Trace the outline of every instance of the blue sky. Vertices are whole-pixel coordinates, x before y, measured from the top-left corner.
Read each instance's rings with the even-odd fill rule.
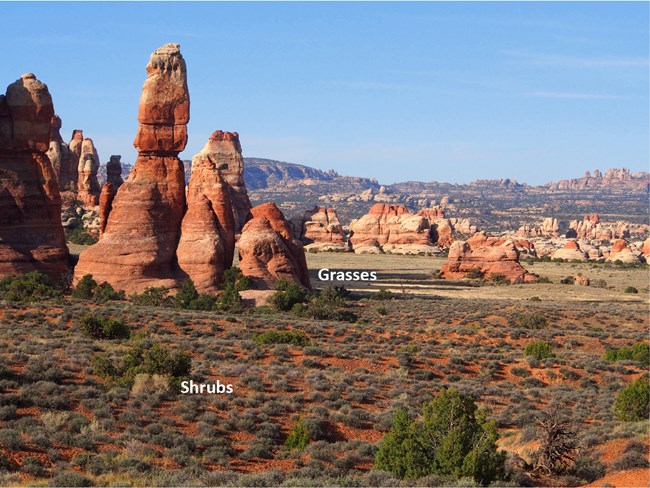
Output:
[[[581,175],[586,170],[625,166],[635,171],[647,171],[650,162],[648,2],[574,3],[440,3],[1,3],[3,35],[2,89],[25,72],[33,72],[50,87],[66,141],[77,127],[94,140],[103,163],[113,154],[123,154],[123,161],[132,162],[136,155],[132,143],[137,127],[137,107],[149,54],[165,42],[179,42],[188,67],[191,107],[188,147],[181,157],[188,159],[201,149],[212,130],[239,131],[244,155],[290,161],[351,175],[373,177],[385,183],[410,180],[462,182],[508,177],[534,184]]]

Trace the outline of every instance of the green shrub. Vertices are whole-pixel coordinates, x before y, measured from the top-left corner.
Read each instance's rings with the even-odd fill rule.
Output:
[[[230,284],[225,287],[223,291],[219,296],[217,300],[217,308],[228,312],[235,313],[241,312],[243,308],[242,304],[242,300],[237,287]]]
[[[174,302],[173,298],[169,297],[169,292],[167,288],[163,287],[147,287],[142,294],[134,294],[130,296],[130,301],[136,305],[158,307],[165,307],[174,306]]]
[[[114,339],[129,338],[131,334],[129,327],[125,324],[123,320],[113,319],[87,314],[79,319],[78,325],[83,332],[93,338],[98,339]]]
[[[547,358],[551,358],[555,356],[552,349],[551,345],[544,341],[535,341],[528,344],[527,345],[524,350],[524,356],[533,356],[535,359],[540,360]]]
[[[617,419],[623,421],[647,421],[650,416],[650,387],[648,375],[644,375],[639,378],[624,388],[618,395],[614,404],[614,412]]]
[[[74,229],[65,231],[66,241],[79,245],[92,245],[98,242],[98,238],[97,236],[85,231],[82,227],[75,227]]]
[[[314,296],[306,305],[299,303],[295,304],[292,308],[293,313],[301,317],[307,317],[319,320],[332,320],[354,322],[357,320],[357,315],[350,311],[345,309],[346,304],[343,298],[344,291],[333,287],[326,287],[318,296]]]
[[[83,276],[74,289],[72,293],[72,297],[82,299],[93,300],[96,302],[103,303],[112,300],[125,300],[125,291],[115,291],[114,289],[109,283],[105,282],[99,284],[93,279],[92,275],[88,274]]]
[[[108,380],[112,384],[124,387],[132,386],[136,376],[140,374],[169,376],[171,383],[175,384],[181,379],[188,376],[191,370],[191,356],[185,352],[173,352],[161,345],[157,344],[146,346],[140,342],[132,346],[128,352],[121,359],[112,360],[104,353],[98,353],[93,356],[91,363],[94,373]]]
[[[64,473],[60,474],[51,479],[49,485],[53,487],[91,487],[95,485],[92,480],[74,471]]]
[[[200,294],[198,293],[192,280],[190,279],[184,281],[173,299],[174,304],[178,308],[189,310],[204,310],[208,311],[220,308],[218,304],[218,297],[206,294]]]
[[[524,328],[529,329],[542,329],[547,327],[547,320],[545,316],[540,313],[535,312],[531,313],[523,313],[518,316],[517,321],[517,325]]]
[[[269,298],[268,302],[275,308],[280,311],[288,311],[292,309],[295,304],[304,302],[308,296],[308,292],[299,285],[293,282],[283,278],[282,278],[277,281],[275,288],[276,292]]]
[[[573,285],[575,282],[575,278],[572,276],[568,276],[560,280],[560,284],[562,284]]]
[[[465,276],[466,278],[475,279],[483,279],[484,277],[484,272],[478,267],[476,267],[471,269],[467,272]]]
[[[646,343],[636,343],[631,348],[627,347],[624,347],[617,349],[608,350],[605,355],[605,360],[612,362],[627,360],[631,360],[636,361],[646,366],[650,363],[650,346]]]
[[[398,409],[395,414],[392,428],[383,438],[375,457],[375,468],[388,471],[400,478],[419,478],[430,475],[435,475],[458,478],[465,477],[473,478],[475,482],[486,485],[498,479],[502,479],[505,473],[505,453],[497,450],[498,435],[494,423],[486,418],[485,412],[479,410],[472,399],[462,395],[455,389],[443,390],[435,398],[423,406],[423,418],[421,422],[414,421],[404,409]]]
[[[243,275],[241,271],[238,267],[231,267],[225,270],[223,280],[222,289],[225,289],[229,284],[237,291],[243,291],[249,289],[251,285],[251,282],[249,277]]]
[[[504,275],[500,273],[492,273],[489,277],[490,281],[491,281],[498,285],[510,285],[511,283],[509,279]]]
[[[632,286],[629,286],[625,288],[624,292],[627,293],[634,294],[638,294],[638,289]]]
[[[45,299],[58,298],[62,296],[60,291],[53,286],[46,276],[37,271],[33,271],[24,275],[7,277],[0,280],[0,299],[19,302],[21,301],[32,302],[37,302]]]
[[[312,438],[308,429],[304,424],[301,418],[297,423],[293,425],[284,445],[285,449],[290,450],[302,451],[306,448]]]
[[[306,346],[311,344],[304,332],[295,330],[287,331],[280,331],[270,330],[263,333],[254,335],[252,340],[259,345],[270,344],[290,344],[298,346]]]

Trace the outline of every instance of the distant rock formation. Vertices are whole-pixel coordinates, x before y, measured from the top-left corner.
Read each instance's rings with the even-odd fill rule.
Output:
[[[628,188],[638,190],[647,189],[650,182],[650,176],[647,172],[631,173],[629,169],[625,168],[615,169],[606,170],[604,176],[598,169],[591,173],[587,171],[583,178],[564,180],[549,183],[545,186],[552,190],[583,190],[597,188]]]
[[[46,154],[50,160],[55,173],[57,174],[60,191],[71,190],[76,189],[77,172],[76,165],[76,158],[73,164],[73,155],[69,148],[68,144],[64,142],[60,134],[60,130],[62,126],[62,121],[58,115],[54,115],[51,120],[50,141],[48,150]]]
[[[290,223],[294,238],[302,241],[306,250],[315,250],[319,251],[332,250],[339,250],[344,251],[349,249],[348,245],[345,241],[345,237],[343,228],[339,220],[335,209],[315,206],[313,209],[291,218]]]
[[[235,221],[235,231],[239,233],[250,216],[251,205],[243,178],[244,170],[244,163],[238,132],[226,132],[219,130],[213,133],[204,147],[192,160],[192,168],[196,164],[195,161],[204,160],[207,156],[213,162],[227,186]]]
[[[553,259],[576,260],[585,261],[588,259],[588,255],[582,250],[579,244],[576,240],[569,240],[562,248],[557,250],[551,254],[551,258]]]
[[[182,219],[181,236],[177,251],[178,265],[193,281],[199,292],[215,292],[222,280],[225,269],[232,265],[234,255],[236,226],[229,184],[225,182],[222,172],[232,170],[217,151],[205,150],[209,146],[213,150],[216,146],[209,144],[193,158],[191,178],[187,190],[187,211]],[[247,195],[243,187],[243,196]]]
[[[111,155],[108,163],[106,163],[106,174],[107,178],[106,182],[111,184],[115,190],[119,189],[123,182],[122,174],[121,155]]]
[[[377,253],[382,252],[400,254],[434,254],[440,251],[433,243],[431,236],[431,227],[427,217],[413,214],[404,205],[389,205],[380,203],[372,206],[366,215],[350,223],[350,241],[355,253]]]
[[[238,242],[239,260],[240,269],[244,275],[250,277],[255,287],[263,289],[272,288],[279,278],[284,278],[311,289],[303,246],[300,241],[292,237],[290,227],[281,211],[272,203],[265,203],[251,209],[252,218],[245,224]]]
[[[148,76],[143,85],[138,117],[140,123],[134,145],[139,154],[130,177],[118,190],[107,217],[104,232],[99,242],[81,253],[75,272],[75,281],[87,274],[92,274],[97,281],[107,281],[117,288],[132,292],[139,292],[150,286],[176,287],[181,278],[176,260],[176,252],[185,205],[185,187],[183,165],[177,154],[184,149],[187,141],[186,125],[189,120],[189,99],[185,63],[178,44],[167,44],[154,51],[146,68]]]
[[[502,275],[512,283],[533,283],[538,281],[538,277],[524,269],[519,262],[519,253],[514,240],[487,236],[486,232],[479,232],[466,241],[455,241],[450,247],[448,259],[441,269],[441,273],[446,279],[463,278],[476,269],[480,270],[483,276],[488,279],[496,275]]]
[[[106,182],[102,188],[99,199],[99,207],[100,229],[100,239],[103,234],[105,230],[108,221],[108,217],[112,209],[112,204],[117,191],[111,182]]]
[[[441,247],[449,247],[455,240],[454,235],[461,234],[465,236],[471,236],[478,232],[477,226],[471,224],[470,219],[450,218],[440,218],[433,220],[429,220],[431,227],[431,240]]]
[[[77,187],[79,200],[88,206],[96,206],[99,202],[99,197],[101,190],[97,177],[100,164],[98,153],[91,138],[84,138],[80,147],[80,153],[78,167],[78,178]]]
[[[614,262],[619,260],[624,263],[635,264],[640,262],[639,256],[632,251],[629,247],[627,242],[623,239],[619,239],[614,242],[611,250],[608,257],[607,256],[606,261]]]
[[[559,224],[557,218],[549,217],[543,220],[540,225],[535,226],[526,224],[519,228],[516,234],[517,236],[526,237],[559,237]]]
[[[71,139],[68,145],[70,152],[70,166],[71,170],[70,175],[71,182],[69,188],[71,190],[77,190],[78,178],[78,169],[84,137],[83,136],[83,131],[79,129],[75,129],[72,133]]]
[[[61,201],[57,176],[46,153],[49,149],[52,120],[54,116],[53,104],[47,86],[30,73],[23,76],[7,88],[6,95],[0,95],[0,278],[38,270],[56,280],[61,277],[68,265],[68,254],[61,219]]]
[[[584,216],[583,221],[574,220],[570,222],[566,237],[568,238],[608,240],[630,238],[630,227],[643,227],[643,224],[636,225],[621,221],[605,223],[601,221],[598,214]],[[637,229],[642,232],[644,229]]]

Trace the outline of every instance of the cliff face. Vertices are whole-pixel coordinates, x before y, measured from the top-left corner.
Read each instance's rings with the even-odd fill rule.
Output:
[[[57,176],[46,153],[50,146],[51,123],[54,116],[53,103],[47,87],[32,74],[26,74],[9,86],[5,95],[0,95],[0,278],[37,270],[49,275],[53,279],[58,279],[67,268],[68,253],[61,221],[61,201]]]

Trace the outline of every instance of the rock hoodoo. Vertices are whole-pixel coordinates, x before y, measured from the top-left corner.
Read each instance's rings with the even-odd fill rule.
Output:
[[[442,268],[440,273],[446,278],[462,278],[475,269],[479,269],[483,276],[488,279],[492,276],[497,275],[505,276],[512,283],[533,283],[538,281],[538,277],[524,269],[519,262],[519,253],[517,249],[517,243],[511,239],[506,239],[488,236],[485,232],[479,232],[466,241],[456,241],[450,246],[448,260]]]
[[[94,206],[98,204],[99,197],[101,189],[97,178],[97,174],[100,166],[98,153],[91,138],[84,138],[80,147],[80,153],[78,167],[78,181],[77,183],[78,197],[86,206]]]
[[[187,192],[187,211],[182,221],[181,236],[177,251],[178,265],[193,281],[197,289],[202,292],[215,292],[222,278],[224,270],[232,265],[234,254],[236,225],[233,205],[231,198],[230,186],[226,183],[220,169],[229,170],[228,163],[220,159],[221,153],[205,149],[214,147],[212,137],[205,148],[192,159],[192,170]],[[248,199],[244,186],[243,195]]]
[[[583,261],[587,260],[588,256],[581,248],[579,244],[576,240],[570,240],[561,248],[554,252],[551,256],[552,260],[553,259],[578,260]]]
[[[216,162],[218,170],[227,186],[235,221],[235,229],[238,234],[248,219],[251,205],[243,178],[244,164],[238,132],[226,132],[219,130],[213,133],[204,147],[192,160],[192,167],[195,163],[195,159],[201,159],[209,155],[212,161]]]
[[[49,275],[53,279],[58,279],[67,267],[68,252],[61,222],[61,201],[57,176],[46,153],[49,149],[51,128],[54,111],[51,97],[47,87],[32,74],[26,74],[7,88],[6,95],[0,95],[0,278],[7,276],[38,270]]]
[[[262,289],[272,287],[279,278],[285,278],[301,285],[307,289],[311,289],[304,251],[302,244],[299,240],[292,238],[290,226],[277,206],[272,203],[265,203],[251,209],[252,218],[245,224],[238,242],[239,258],[239,265],[243,274],[249,277],[255,286]]]
[[[76,167],[77,163],[75,158],[73,164],[73,155],[69,148],[68,144],[64,142],[60,134],[60,130],[62,126],[62,121],[58,115],[54,115],[51,121],[50,140],[49,149],[46,153],[58,178],[60,191],[68,190],[72,190],[76,189],[77,173]]]
[[[349,248],[345,241],[345,237],[343,229],[335,209],[315,206],[312,210],[307,210],[304,214],[295,216],[291,219],[290,224],[292,228],[294,238],[301,240],[305,246],[306,250],[313,249],[321,251],[326,250],[348,250]]]
[[[70,152],[70,158],[71,156],[70,165],[71,170],[70,177],[71,181],[70,186],[70,190],[76,190],[78,181],[78,169],[84,137],[83,136],[83,131],[79,129],[75,129],[72,133],[71,139],[68,145]]]
[[[111,155],[108,163],[106,163],[106,172],[107,178],[106,182],[112,184],[115,190],[119,189],[123,182],[122,176],[121,155]]]
[[[351,222],[350,227],[350,241],[356,253],[373,253],[382,252],[400,254],[435,254],[439,249],[433,245],[430,224],[427,218],[421,215],[412,214],[404,205],[392,205],[379,203],[372,206],[367,214],[358,219]]]
[[[625,240],[619,239],[613,243],[612,248],[606,260],[613,262],[619,260],[624,263],[635,264],[640,262],[639,256],[632,251]]]
[[[175,287],[183,276],[179,272],[176,260],[176,252],[185,205],[185,187],[183,165],[177,154],[184,149],[187,141],[186,125],[189,120],[189,99],[185,63],[178,44],[167,44],[153,52],[146,68],[148,76],[143,86],[138,115],[140,124],[134,144],[139,153],[130,177],[118,190],[106,219],[105,229],[100,241],[82,253],[75,271],[75,281],[87,274],[92,274],[97,281],[107,281],[117,288],[129,292],[140,291],[149,286]]]

